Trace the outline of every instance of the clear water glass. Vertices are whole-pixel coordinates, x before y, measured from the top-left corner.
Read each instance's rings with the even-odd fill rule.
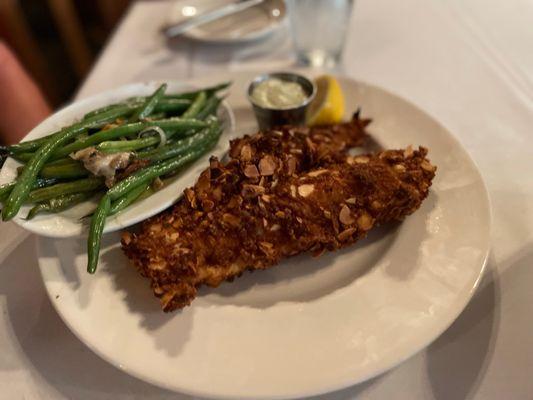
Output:
[[[353,4],[353,0],[288,0],[287,2],[295,51],[299,62],[307,66],[331,68],[335,66],[340,60],[342,53]]]

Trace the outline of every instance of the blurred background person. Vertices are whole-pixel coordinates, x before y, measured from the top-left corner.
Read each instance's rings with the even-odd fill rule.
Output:
[[[37,85],[28,74],[5,42],[0,41],[0,104],[3,104],[0,108],[0,139],[3,144],[9,144],[18,142],[34,127],[51,113],[51,108]]]
[[[0,2],[0,105],[0,144],[8,144],[20,141],[28,132],[54,110],[71,100],[79,86],[89,71],[95,59],[129,4],[130,0],[90,0],[6,0]]]

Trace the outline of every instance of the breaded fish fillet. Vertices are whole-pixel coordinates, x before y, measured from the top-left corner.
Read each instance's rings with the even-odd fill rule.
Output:
[[[159,297],[164,311],[172,311],[188,305],[196,297],[198,286],[205,285],[215,287],[225,280],[231,280],[247,270],[265,269],[277,264],[281,259],[309,251],[316,255],[348,246],[365,236],[372,227],[391,220],[400,220],[417,209],[427,195],[436,169],[426,158],[427,150],[423,148],[385,151],[378,154],[350,157],[344,151],[355,144],[332,134],[334,127],[322,128],[326,138],[315,136],[317,131],[297,133],[300,128],[291,128],[259,134],[232,142],[230,152],[232,159],[224,165],[214,158],[194,187],[185,191],[185,195],[174,208],[145,222],[138,233],[124,232],[122,242],[124,251],[142,275],[149,278],[155,295]]]

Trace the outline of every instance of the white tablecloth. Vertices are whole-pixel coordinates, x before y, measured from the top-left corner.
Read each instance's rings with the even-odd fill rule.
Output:
[[[455,323],[429,347],[391,371],[366,383],[321,397],[327,400],[362,399],[533,399],[533,312],[533,180],[530,175],[533,167],[533,3],[529,0],[432,0],[359,0],[354,10],[342,70],[347,75],[379,85],[409,99],[433,115],[455,134],[475,159],[488,185],[493,205],[492,250],[486,274],[475,297]],[[162,390],[131,377],[102,361],[73,336],[54,311],[45,293],[37,268],[34,249],[35,239],[12,224],[1,224],[0,232],[0,399],[185,399],[189,397]],[[263,42],[243,47],[218,47],[183,41],[167,45],[157,33],[171,6],[167,1],[147,1],[134,4],[78,94],[82,97],[132,81],[169,78],[182,79],[229,71],[278,69],[292,65],[293,60],[286,30]]]

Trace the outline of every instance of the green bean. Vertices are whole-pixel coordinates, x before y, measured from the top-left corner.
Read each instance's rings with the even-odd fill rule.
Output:
[[[195,117],[205,105],[207,98],[206,92],[202,91],[196,96],[196,97],[190,107],[183,113],[182,118],[195,118]]]
[[[31,189],[39,173],[43,166],[52,155],[54,151],[63,145],[69,140],[90,127],[98,126],[114,120],[119,116],[124,115],[123,111],[117,109],[106,112],[92,118],[79,122],[61,130],[58,133],[50,135],[34,154],[25,166],[24,169],[15,186],[8,197],[2,210],[2,219],[5,221],[12,219],[18,212],[21,206],[27,199]]]
[[[127,124],[101,131],[87,137],[86,139],[77,141],[65,146],[57,151],[53,155],[54,159],[67,156],[69,154],[96,144],[106,140],[115,139],[125,136],[132,133],[136,133],[143,129],[145,123],[141,122]]]
[[[0,203],[3,203],[7,197],[8,197],[16,183],[15,181],[1,185],[0,186]]]
[[[125,140],[107,141],[100,143],[97,147],[98,150],[108,153],[124,152],[129,151],[135,151],[140,149],[144,149],[152,147],[160,143],[161,139],[159,135],[155,136],[146,137],[132,140]],[[172,132],[171,132],[165,136],[172,137]],[[195,132],[190,132],[191,134]]]
[[[88,240],[87,244],[88,258],[87,271],[92,274],[96,272],[99,257],[101,238],[103,233],[105,222],[110,210],[111,204],[111,197],[107,194],[102,197],[96,210],[91,219]]]
[[[155,112],[157,113],[153,113],[147,118],[145,119],[151,121],[164,119],[167,117],[167,113],[163,112]]]
[[[202,120],[206,118],[211,115],[216,115],[216,113],[221,102],[222,102],[222,98],[216,97],[218,96],[212,95],[214,96],[209,97],[206,102],[202,109],[197,113],[196,118]]]
[[[28,220],[32,219],[41,212],[51,212],[53,213],[65,210],[86,200],[94,196],[95,192],[85,192],[81,193],[76,193],[55,197],[43,202],[37,204],[31,208],[26,218]]]
[[[184,154],[190,150],[193,146],[212,142],[218,139],[222,130],[219,123],[214,123],[207,128],[195,135],[184,139],[179,140],[173,143],[154,150],[141,152],[137,153],[138,158],[147,159],[153,162],[158,162]]]
[[[191,100],[186,99],[172,98],[166,98],[164,97],[157,103],[153,111],[154,112],[177,112],[186,110],[191,104]],[[139,97],[130,99],[125,102],[105,106],[85,114],[84,119],[90,118],[103,112],[107,112],[107,111],[121,107],[128,107],[132,111],[133,111],[143,104],[146,99],[145,97]]]
[[[136,187],[147,183],[160,176],[176,170],[197,159],[202,155],[210,148],[209,144],[206,145],[201,145],[192,149],[186,154],[167,160],[163,162],[140,170],[131,175],[119,182],[108,191],[107,195],[114,201]]]
[[[60,140],[60,145],[62,145],[77,135],[81,133],[84,129],[104,126],[106,124],[114,121],[118,118],[130,114],[132,111],[130,107],[125,106],[121,106],[75,123],[47,136],[37,139],[23,142],[6,147],[10,153],[19,153],[35,151],[44,146],[47,142],[52,142],[52,138]]]
[[[11,192],[17,181],[13,181],[2,185],[0,185],[0,202],[2,202]],[[32,189],[36,189],[41,188],[52,185],[57,183],[59,181],[56,179],[44,179],[41,178],[37,179]]]
[[[113,215],[121,211],[137,200],[144,192],[150,188],[150,184],[145,184],[134,188],[122,196],[112,203],[109,213],[109,215]]]
[[[151,96],[146,98],[146,99],[136,110],[130,118],[130,121],[142,120],[149,116],[163,96],[167,88],[167,84],[163,83]]]
[[[129,106],[131,105],[130,104],[123,102],[121,103],[117,103],[104,106],[94,110],[85,114],[83,118],[85,120],[109,111],[112,110],[122,107],[127,106],[132,109],[134,108]]]
[[[17,161],[24,163],[28,162],[33,156],[34,153],[32,152],[25,152],[21,153],[13,153],[9,154],[9,156]]]
[[[228,81],[223,83],[213,86],[198,90],[191,91],[178,94],[169,95],[165,96],[168,98],[181,99],[186,99],[191,100],[195,99],[200,91],[204,91],[207,95],[211,95],[227,88],[231,85],[232,81]]]
[[[20,162],[24,163],[28,162],[33,156],[35,154],[31,152],[28,152],[24,153],[14,153],[9,156]],[[66,157],[55,160],[46,163],[46,165],[57,165],[71,163],[73,160],[69,157]]]
[[[11,182],[1,185],[0,186],[0,199],[1,199],[9,194],[15,185],[16,182]]]
[[[151,184],[146,187],[146,188],[135,201],[136,202],[141,201],[149,197],[153,194],[154,194],[155,190],[152,186],[152,184]],[[167,185],[168,185],[169,181],[168,179],[166,183],[163,179],[163,185],[159,190]]]
[[[128,140],[106,141],[99,144],[96,148],[101,151],[108,153],[125,152],[135,151],[136,150],[145,148],[160,143],[160,136],[152,136],[150,137],[143,138],[132,140]]]
[[[192,104],[191,100],[181,99],[163,99],[155,106],[154,112],[168,112],[166,113],[184,111]]]
[[[175,117],[170,119],[131,123],[96,133],[86,138],[85,140],[72,143],[56,151],[53,156],[54,159],[63,157],[71,153],[93,145],[106,141],[135,134],[151,126],[158,126],[167,132],[167,137],[180,133],[184,135],[188,135],[193,134],[196,130],[206,127],[205,121],[199,121],[192,119],[184,119]]]
[[[39,202],[63,195],[84,192],[94,191],[105,187],[103,178],[91,177],[87,178],[69,182],[61,183],[39,189],[33,190],[27,198],[28,202]]]
[[[79,162],[69,157],[65,157],[63,158],[57,159],[46,163],[46,166],[50,166],[67,165],[71,165],[76,164]]]
[[[71,179],[85,177],[89,175],[89,171],[79,162],[74,161],[70,164],[50,165],[45,165],[40,172],[39,176],[46,178]]]
[[[16,155],[19,153],[23,153],[32,152],[36,150],[43,145],[46,141],[50,139],[50,136],[59,135],[60,131],[53,133],[50,135],[37,139],[22,142],[8,146],[8,151],[10,152],[10,156],[16,159],[18,159]],[[22,159],[22,161],[29,161],[29,159],[26,160]],[[33,154],[34,153],[28,153]]]

